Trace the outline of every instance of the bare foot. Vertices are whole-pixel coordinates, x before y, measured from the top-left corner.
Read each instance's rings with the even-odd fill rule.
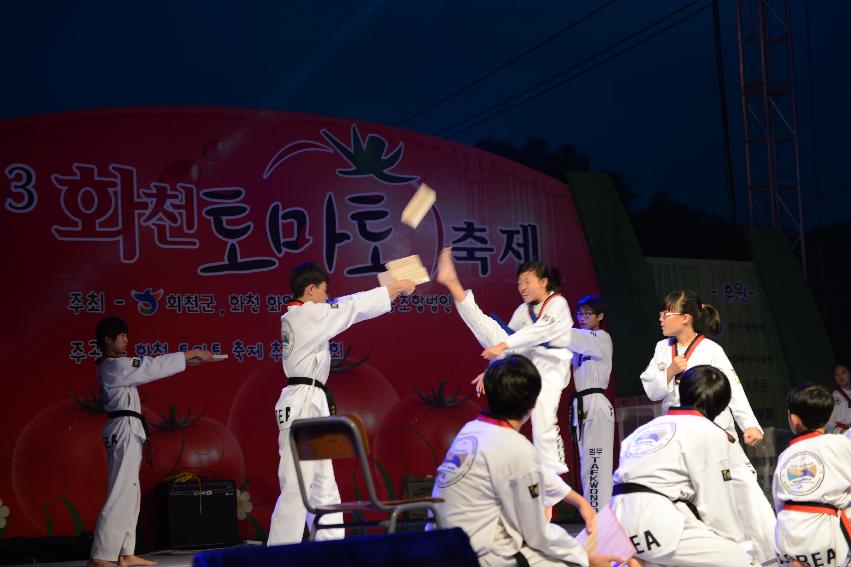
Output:
[[[465,294],[457,274],[452,258],[452,247],[446,247],[440,253],[438,260],[438,267],[436,277],[437,282],[447,287],[456,302],[460,302],[464,300]]]
[[[87,563],[85,567],[116,567],[117,564],[106,560],[90,558]]]
[[[457,281],[458,279],[452,258],[452,247],[445,247],[440,251],[438,262],[438,269],[436,277],[436,280],[443,285],[447,285],[453,281]]]
[[[142,558],[135,555],[121,555],[119,562],[119,567],[149,566],[158,564],[154,561],[153,561]]]

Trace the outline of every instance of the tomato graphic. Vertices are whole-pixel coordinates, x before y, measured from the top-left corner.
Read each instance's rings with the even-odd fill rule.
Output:
[[[278,429],[274,414],[274,407],[286,378],[280,362],[270,362],[257,369],[244,383],[234,398],[227,425],[239,441],[245,456],[246,470],[246,482],[239,488],[250,493],[252,507],[245,520],[239,522],[241,535],[246,538],[263,539],[268,529],[270,518],[280,491],[277,473],[279,460],[277,438]],[[333,363],[328,383],[334,393],[338,414],[358,414],[370,432],[374,431],[399,398],[392,386],[379,371],[367,364],[368,355],[361,359],[347,357]],[[353,463],[335,463],[335,476],[343,499],[353,499],[355,495],[355,471]]]
[[[177,417],[176,409],[172,404],[167,418],[152,422],[150,440],[152,456],[152,463],[143,466],[145,477],[159,483],[183,472],[193,473],[208,480],[233,480],[238,487],[244,480],[245,468],[243,454],[238,441],[231,431],[223,424],[217,420],[200,415],[193,416],[189,411],[184,417]]]
[[[97,516],[106,498],[107,482],[107,457],[102,438],[102,428],[107,418],[97,396],[78,397],[72,393],[72,399],[60,401],[44,409],[29,421],[17,439],[11,462],[12,483],[20,510],[41,535],[69,535],[93,530]],[[160,417],[143,406],[142,412],[149,421],[156,421]]]
[[[405,474],[421,477],[434,474],[459,430],[482,411],[480,406],[468,397],[458,396],[459,388],[451,395],[445,394],[446,380],[441,380],[437,389],[425,394],[419,392],[400,401],[383,420],[378,433],[373,438],[373,457],[389,480],[388,489],[395,490],[395,495],[401,495]]]

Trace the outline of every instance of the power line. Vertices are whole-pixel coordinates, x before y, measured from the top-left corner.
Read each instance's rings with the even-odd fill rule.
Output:
[[[536,44],[528,48],[521,53],[517,55],[456,90],[452,92],[426,107],[414,113],[395,123],[394,126],[400,126],[418,117],[435,108],[466,91],[515,63],[560,36],[589,19],[618,0],[610,0],[602,5],[562,28]]]
[[[702,0],[693,0],[683,6],[637,31],[602,49],[590,56],[505,99],[469,117],[433,134],[438,136],[448,132],[446,137],[450,138],[470,129],[544,94],[562,85],[643,44],[670,29],[679,25],[709,8],[709,4],[619,51],[579,71],[569,75],[563,79],[508,106],[504,106],[543,87],[557,79],[588,63],[621,45],[626,43],[657,25],[697,3]],[[483,116],[486,118],[476,121],[476,119]],[[492,112],[491,116],[484,116]]]

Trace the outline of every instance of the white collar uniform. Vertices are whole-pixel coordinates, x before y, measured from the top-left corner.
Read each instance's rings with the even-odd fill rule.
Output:
[[[847,431],[851,431],[851,389],[845,388],[838,388],[833,391],[834,405],[834,409],[828,423],[825,428],[826,433],[835,433],[842,434]]]
[[[851,502],[851,440],[841,435],[826,435],[819,432],[811,432],[794,438],[787,449],[779,455],[773,481],[772,491],[777,512],[776,544],[781,564],[785,564],[794,559],[798,559],[808,565],[841,566],[849,562],[849,547],[842,529],[843,520],[851,538],[851,529],[846,510]],[[819,513],[818,505],[825,505],[841,511],[840,515],[825,508],[823,513]],[[793,503],[804,504],[800,509]]]
[[[177,352],[154,357],[107,357],[98,365],[97,375],[106,412],[128,410],[141,414],[141,406],[137,386],[171,376],[186,369],[185,353]],[[104,428],[105,437],[120,433],[127,427],[133,435],[144,441],[146,436],[141,420],[133,417],[123,417],[108,420]]]
[[[755,416],[737,374],[721,346],[704,336],[693,348],[688,359],[687,368],[702,365],[710,365],[722,371],[727,377],[731,385],[732,395],[729,406],[714,420],[731,435],[736,436],[735,423],[743,430],[753,427],[763,432]],[[655,348],[653,357],[647,368],[641,375],[642,384],[648,397],[653,401],[662,400],[663,409],[679,405],[679,391],[675,380],[667,381],[667,367],[672,363],[672,345],[677,343],[675,339],[666,338],[658,342]]]
[[[386,287],[379,287],[371,290],[339,298],[334,304],[295,301],[290,303],[287,311],[281,318],[282,354],[284,371],[288,377],[312,378],[322,383],[327,382],[330,371],[331,356],[328,341],[356,323],[370,319],[389,312],[391,308],[389,293]]]
[[[526,438],[506,423],[481,416],[476,420],[468,422],[457,435],[442,464],[438,467],[433,496],[443,498],[444,502],[437,505],[444,522],[448,527],[461,527],[469,536],[471,545],[483,564],[490,564],[489,559],[510,558],[523,549],[524,555],[537,554],[552,561],[559,560],[586,566],[588,562],[587,555],[578,542],[563,529],[547,521],[545,517],[542,474],[536,450]]]

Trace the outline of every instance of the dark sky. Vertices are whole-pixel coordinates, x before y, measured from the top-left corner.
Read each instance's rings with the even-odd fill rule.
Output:
[[[525,1],[333,2],[237,1],[175,2],[56,2],[0,3],[0,64],[3,74],[0,119],[79,109],[147,105],[206,105],[270,109],[346,117],[395,125],[608,2]],[[665,192],[694,207],[728,216],[710,0],[700,0],[647,33],[695,12],[693,17],[548,93],[450,138],[467,144],[488,136],[522,142],[531,137],[549,138],[554,147],[569,142],[591,158],[592,169],[618,169],[641,196],[636,203],[641,209],[654,194]],[[807,63],[804,0],[792,0],[804,202],[807,226],[817,224],[809,81],[812,73],[821,184],[821,223],[851,219],[851,179],[847,167],[851,126],[851,1],[810,1],[813,69]],[[435,134],[597,52],[691,2],[618,0],[526,57],[456,97],[401,126]],[[741,110],[734,0],[720,1],[735,180],[740,222],[746,219]]]

